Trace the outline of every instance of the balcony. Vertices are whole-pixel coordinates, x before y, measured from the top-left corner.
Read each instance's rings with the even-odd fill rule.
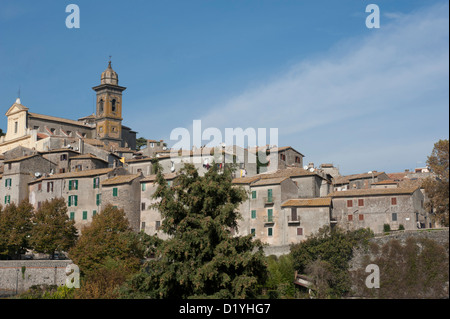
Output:
[[[270,205],[274,204],[274,202],[275,198],[272,196],[268,197],[264,197],[264,201],[265,205]]]
[[[264,223],[267,224],[274,224],[274,216],[268,215],[270,216],[265,216],[264,219]]]
[[[300,224],[300,216],[292,215],[288,215],[287,218],[288,220],[288,224]]]

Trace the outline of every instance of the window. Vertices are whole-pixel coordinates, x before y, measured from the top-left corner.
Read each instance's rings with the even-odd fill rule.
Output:
[[[301,157],[297,156],[295,158],[295,162],[297,163],[301,163],[300,158]]]
[[[4,199],[4,203],[6,204],[10,204],[10,195],[6,195]]]
[[[99,112],[101,115],[104,111],[104,103],[103,99],[100,99],[99,104]]]
[[[142,183],[141,186],[141,190],[144,191],[146,190],[146,183]]]
[[[364,199],[358,199],[358,206],[364,206]]]
[[[18,131],[18,122],[16,122],[18,121],[14,122],[14,133],[17,133]]]
[[[298,219],[297,213],[297,209],[298,208],[295,207],[291,208],[291,221],[297,221]]]
[[[82,216],[83,220],[87,220],[87,216],[88,212],[87,211],[83,211],[83,216],[82,214],[83,218]]]
[[[273,209],[268,209],[267,221],[269,222],[273,222]]]
[[[67,159],[67,154],[62,154],[60,157],[60,161],[66,161]]]
[[[397,213],[392,213],[392,221],[397,221]]]
[[[252,219],[256,219],[256,210],[251,210],[251,217]]]
[[[348,215],[348,221],[353,221],[353,215],[349,214],[351,215]]]
[[[397,205],[397,198],[396,197],[392,197],[391,200],[391,205]]]
[[[364,214],[359,214],[359,221],[363,221],[364,219]]]
[[[38,186],[38,191],[41,191],[42,189],[42,183],[39,183]]]
[[[256,231],[255,228],[251,228],[251,233],[254,237],[256,235]]]
[[[68,205],[69,207],[73,206],[77,206],[77,197],[79,196],[75,195],[70,195],[68,199]]]
[[[5,181],[5,187],[11,187],[12,183],[12,182],[11,178],[7,178]]]
[[[297,236],[302,236],[303,234],[303,228],[297,228]]]
[[[97,212],[96,210],[93,210],[92,216],[94,216],[98,213]]]
[[[268,229],[268,235],[269,237],[273,236],[273,229],[274,228],[270,227]]]
[[[252,199],[256,199],[256,191],[252,191]]]
[[[141,222],[141,230],[145,230],[146,223],[145,222]]]
[[[75,212],[70,212],[70,220],[74,220],[75,218]]]
[[[145,204],[143,201],[141,204],[141,210],[145,210]]]
[[[69,190],[78,190],[78,180],[69,180]]]
[[[353,201],[351,200],[347,200],[347,207],[353,207]]]
[[[53,192],[54,186],[54,182],[47,182],[47,192]]]
[[[101,194],[97,194],[96,197],[96,205],[99,206],[101,205]]]
[[[118,188],[113,188],[113,197],[117,197],[118,195]]]
[[[268,189],[268,202],[271,203],[273,202],[272,193],[272,189]]]
[[[100,178],[99,177],[95,177],[93,180],[93,187],[94,189],[99,188],[100,180]]]
[[[155,229],[158,230],[159,230],[161,226],[161,222],[160,221],[156,221],[155,224]]]
[[[112,112],[115,112],[116,110],[116,99],[113,99],[111,102],[111,106]]]

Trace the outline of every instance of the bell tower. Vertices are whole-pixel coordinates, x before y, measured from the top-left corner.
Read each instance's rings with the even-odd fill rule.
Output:
[[[101,75],[101,84],[92,88],[96,93],[96,134],[98,139],[104,142],[108,145],[113,145],[119,147],[123,147],[122,134],[122,92],[127,88],[118,85],[118,76],[111,66],[111,61],[109,61],[108,67]]]

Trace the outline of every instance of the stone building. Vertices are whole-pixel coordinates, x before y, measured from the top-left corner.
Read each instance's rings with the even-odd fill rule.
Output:
[[[18,204],[23,200],[28,199],[29,192],[28,183],[37,177],[46,176],[56,171],[57,165],[49,160],[44,158],[37,154],[31,155],[5,160],[4,162],[2,178],[0,184],[0,193],[2,204],[6,205],[13,202]]]
[[[128,175],[124,175],[113,177],[102,182],[101,181],[102,195],[102,205],[110,204],[119,208],[119,209],[123,209],[132,229],[137,232],[140,231],[140,214],[141,190],[140,181],[144,176],[141,174],[130,174]]]
[[[156,235],[163,239],[167,239],[168,235],[164,233],[159,229],[162,223],[162,218],[160,212],[152,206],[158,201],[152,198],[158,186],[155,182],[156,180],[156,175],[150,175],[140,180],[140,200],[141,198],[140,206],[140,218],[141,224],[140,229],[146,233],[152,235]],[[174,181],[178,175],[176,173],[169,173],[164,175],[164,177],[170,187]]]
[[[352,189],[366,189],[371,188],[371,184],[390,179],[388,175],[384,172],[371,171],[367,173],[357,174],[342,176],[335,177],[333,180],[334,191],[340,191]]]
[[[389,225],[391,230],[398,230],[401,224],[405,230],[412,230],[420,228],[429,228],[431,220],[423,206],[424,202],[424,196],[418,187],[412,188],[392,188],[380,189],[376,188],[368,189],[360,189],[334,192],[328,195],[332,200],[332,216],[340,226],[347,229],[370,228],[376,233],[382,233],[385,224]]]
[[[97,92],[97,110],[95,114],[75,120],[29,112],[29,108],[23,105],[19,98],[7,111],[7,128],[5,136],[0,137],[0,154],[19,146],[40,151],[47,151],[65,146],[70,139],[96,139],[106,145],[110,145],[119,148],[136,149],[136,132],[126,126],[122,125],[122,93],[126,88],[118,85],[118,74],[112,69],[110,61],[107,69],[101,74],[101,83],[92,89]]]
[[[102,182],[128,173],[122,168],[104,168],[100,169],[84,170],[83,171],[63,173],[34,179],[28,183],[29,191],[29,202],[38,210],[43,202],[57,198],[64,198],[66,202],[70,219],[74,220],[78,230],[81,230],[84,225],[88,225],[92,220],[93,216],[101,211],[103,202],[102,197],[103,190],[102,187]]]
[[[334,221],[331,219],[332,209],[332,202],[330,197],[322,197],[321,198],[301,199],[296,198],[285,201],[281,206],[284,214],[287,218],[287,230],[284,235],[287,237],[286,242],[291,243],[297,243],[308,238],[310,236],[318,232],[319,229],[325,226],[330,226],[334,225]]]

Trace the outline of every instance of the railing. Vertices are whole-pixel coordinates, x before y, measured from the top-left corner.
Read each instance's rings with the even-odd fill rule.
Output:
[[[264,223],[270,224],[274,223],[274,216],[270,215],[268,216],[264,216]]]
[[[288,223],[300,223],[300,216],[297,215],[297,216],[288,215],[287,217],[288,221]]]
[[[264,200],[265,204],[273,204],[274,202],[274,197],[272,196],[268,197],[264,197]]]

